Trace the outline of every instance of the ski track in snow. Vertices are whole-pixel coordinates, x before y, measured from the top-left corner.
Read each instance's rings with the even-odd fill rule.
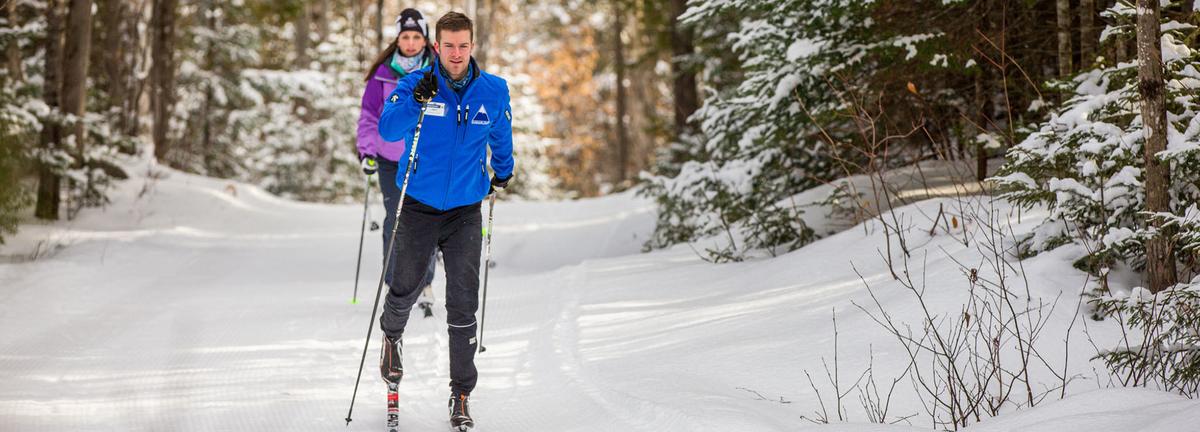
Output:
[[[138,177],[118,185],[111,207],[86,211],[75,221],[28,226],[0,252],[8,261],[0,270],[0,431],[383,431],[386,390],[378,376],[379,331],[372,333],[352,424],[344,423],[380,270],[381,232],[368,232],[357,304],[350,304],[362,206],[302,204],[281,200],[251,186],[171,172],[161,181]],[[812,371],[821,387],[822,358],[833,357],[831,314],[837,308],[843,380],[862,371],[870,353],[881,376],[904,359],[889,337],[850,303],[870,304],[862,281],[870,282],[896,317],[915,316],[911,299],[893,283],[878,258],[879,242],[872,229],[848,230],[781,257],[718,265],[702,262],[688,246],[639,254],[654,224],[653,203],[627,193],[598,199],[551,203],[509,201],[498,203],[487,313],[482,341],[488,350],[476,356],[480,377],[471,408],[481,432],[534,431],[911,431],[925,428],[855,424],[816,426],[801,419],[819,408],[802,371]],[[1093,431],[1120,425],[1148,431],[1182,431],[1200,420],[1200,404],[1154,391],[1107,390],[989,421],[967,430]],[[448,363],[442,272],[435,277],[435,317],[414,313],[405,336],[405,376],[400,386],[400,418],[403,431],[447,431]],[[1065,249],[1026,263],[1037,295],[1077,294],[1080,274],[1063,266],[1073,252]],[[926,267],[930,281],[960,281],[962,271],[940,252],[929,252]],[[913,235],[912,244],[927,251],[947,250],[960,256],[965,249],[949,236]],[[960,284],[942,282],[934,307],[954,310]],[[895,400],[894,412],[908,414],[920,410],[912,396]],[[1052,334],[1065,326],[1071,311],[1064,307],[1045,332]],[[1091,324],[1092,335],[1101,342],[1115,333],[1101,324]],[[1090,375],[1085,356],[1078,355],[1074,373]],[[371,219],[382,220],[383,209],[376,204]],[[1075,349],[1091,349],[1080,336]],[[1082,378],[1081,389],[1098,387]]]
[[[0,430],[342,430],[379,271],[380,231],[368,232],[357,304],[349,304],[360,214],[357,206],[325,206],[286,202],[239,183],[231,194],[225,182],[173,172],[166,179],[124,182],[109,208],[87,211],[73,222],[28,226],[4,253],[14,262],[0,267],[0,328],[6,328],[0,349]],[[579,360],[572,340],[578,333],[570,319],[577,307],[545,308],[571,299],[569,267],[594,257],[636,253],[654,215],[650,204],[627,195],[604,203],[499,203],[493,256],[501,264],[491,272],[488,351],[476,358],[482,374],[473,409],[483,431],[536,430],[581,423],[606,431],[615,417],[565,362]],[[431,320],[414,313],[405,341],[406,377],[400,386],[403,430],[445,430],[448,366],[442,297],[443,273],[435,279],[438,301]],[[380,430],[383,423],[384,389],[377,376],[378,328],[373,332],[351,430]],[[54,250],[35,259],[22,259],[30,244]],[[581,244],[558,252],[542,243],[566,240]],[[372,220],[382,220],[383,208],[372,208]],[[566,395],[570,409],[554,414]],[[136,197],[143,184],[153,186],[147,195]],[[613,214],[595,211],[610,206],[623,209]],[[526,314],[529,310],[552,311],[553,315]]]

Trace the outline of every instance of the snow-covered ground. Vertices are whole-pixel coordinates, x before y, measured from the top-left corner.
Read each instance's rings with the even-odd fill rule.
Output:
[[[0,431],[129,430],[141,431],[383,430],[384,388],[374,373],[378,342],[373,340],[352,424],[343,426],[379,270],[380,233],[369,233],[357,305],[350,302],[362,207],[301,204],[278,199],[253,187],[158,169],[165,177],[153,180],[143,164],[134,179],[121,184],[108,209],[87,210],[75,221],[46,225],[28,224],[0,253],[0,358]],[[839,378],[850,383],[873,362],[876,379],[889,381],[907,361],[896,341],[853,304],[872,305],[864,280],[896,319],[915,319],[919,311],[911,293],[895,284],[881,257],[884,237],[874,221],[776,258],[717,265],[704,262],[687,246],[644,254],[639,252],[654,223],[653,204],[626,193],[590,201],[498,203],[484,343],[489,350],[476,358],[481,374],[472,409],[481,431],[894,431],[929,430],[929,421],[907,379],[898,387],[891,417],[915,415],[906,426],[867,424],[854,392],[846,400],[852,424],[814,425],[800,417],[813,418],[820,405],[804,371],[811,373],[827,404],[832,401],[822,362],[834,359],[832,314],[837,313]],[[1081,252],[1065,248],[1024,262],[1031,296],[1059,301],[1044,331],[1042,353],[1062,366],[1062,349],[1070,349],[1068,399],[1048,398],[1035,408],[1011,412],[968,428],[972,431],[1194,431],[1200,422],[1200,402],[1145,389],[1107,389],[1108,378],[1088,357],[1116,336],[1111,323],[1072,320],[1084,276],[1066,264]],[[944,197],[901,208],[919,279],[927,280],[930,308],[947,315],[956,312],[969,287],[959,262],[978,266],[979,252],[961,242],[960,226],[927,234],[940,203],[949,212],[959,203]],[[448,372],[443,310],[432,320],[415,315],[406,336],[406,374],[401,387],[401,416],[405,431],[445,431]],[[1036,225],[1036,211],[1012,223],[1017,233]],[[1042,392],[1056,385],[1051,375],[1036,378]]]

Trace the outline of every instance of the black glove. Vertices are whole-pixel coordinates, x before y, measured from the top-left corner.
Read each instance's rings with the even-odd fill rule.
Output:
[[[504,178],[500,178],[494,175],[491,180],[489,190],[489,194],[494,193],[496,189],[505,189],[514,175]]]
[[[378,166],[375,157],[371,156],[364,156],[361,161],[361,166],[363,171],[365,175],[369,176],[374,174],[378,171]]]
[[[431,100],[437,93],[438,89],[437,78],[433,68],[430,68],[418,82],[413,91],[414,100],[419,103],[423,104]]]

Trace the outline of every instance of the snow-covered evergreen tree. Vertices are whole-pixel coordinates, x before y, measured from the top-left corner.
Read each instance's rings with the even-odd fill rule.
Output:
[[[0,83],[0,244],[4,243],[4,235],[15,232],[18,211],[30,201],[29,189],[21,180],[28,156],[27,143],[36,142],[38,121],[36,116],[27,109],[26,104],[31,102],[18,86],[12,85],[11,80],[3,79]]]
[[[171,162],[190,171],[258,184],[273,193],[290,198],[314,201],[349,201],[360,196],[363,185],[354,150],[355,130],[362,84],[351,36],[346,29],[350,17],[335,17],[329,36],[309,52],[310,64],[294,66],[294,56],[270,51],[284,41],[292,40],[293,23],[286,23],[281,31],[256,26],[253,6],[242,4],[202,10],[201,5],[190,6],[196,19],[188,28],[190,38],[182,51],[178,83],[180,96],[173,115],[173,138],[190,150]]]
[[[37,141],[41,126],[39,114],[45,112],[45,105],[37,97],[40,91],[36,84],[13,77],[8,68],[0,68],[0,244],[4,243],[4,234],[15,232],[18,211],[31,200],[29,187],[21,181],[28,160]],[[0,30],[0,48],[6,48],[13,44],[27,48],[44,28],[44,23],[31,23],[20,27],[3,19],[4,28]]]
[[[693,117],[700,125],[699,145],[686,151],[688,161],[657,176],[647,176],[644,192],[659,202],[659,223],[654,237],[646,245],[653,248],[715,236],[725,239],[722,245],[708,251],[714,260],[737,260],[750,250],[792,250],[816,238],[798,216],[802,211],[789,198],[800,191],[847,173],[847,168],[860,164],[863,154],[854,147],[865,145],[858,137],[861,125],[853,118],[857,107],[838,92],[872,92],[870,76],[892,62],[929,64],[934,51],[917,49],[938,39],[939,33],[912,34],[903,30],[876,27],[872,16],[880,7],[877,3],[848,0],[695,0],[681,19],[686,23],[708,29],[701,31],[700,44],[702,53],[707,40],[735,53],[740,74],[721,74],[740,78],[727,85],[717,85],[705,78],[707,98]],[[711,30],[733,27],[732,33],[713,41]],[[718,67],[730,63],[716,59]]]
[[[108,186],[114,181],[125,178],[126,174],[115,161],[118,153],[133,153],[137,140],[114,128],[115,120],[97,111],[102,109],[88,103],[82,117],[67,115],[43,101],[45,78],[46,2],[28,1],[16,5],[19,14],[27,20],[22,23],[4,21],[0,33],[0,47],[7,51],[10,47],[22,57],[0,69],[0,233],[14,231],[16,224],[16,213],[32,202],[32,195],[37,183],[32,177],[38,167],[44,167],[59,177],[67,180],[60,184],[66,199],[66,215],[71,218],[82,206],[99,206],[107,203]],[[82,152],[78,151],[75,135],[69,135],[52,150],[40,147],[42,131],[53,123],[65,129],[80,123],[88,141]]]
[[[1103,62],[1097,67],[1078,74],[1071,82],[1071,92],[1062,107],[1023,141],[1008,152],[1008,161],[996,179],[1001,186],[1003,197],[1024,205],[1045,205],[1051,209],[1050,216],[1029,240],[1028,247],[1035,253],[1071,243],[1084,245],[1089,254],[1077,266],[1103,277],[1118,261],[1138,267],[1145,264],[1143,240],[1150,235],[1146,222],[1142,168],[1142,146],[1144,141],[1137,83],[1137,65],[1133,62],[1114,64]],[[1171,165],[1171,214],[1160,217],[1172,218],[1200,199],[1200,120],[1196,115],[1200,110],[1200,53],[1180,41],[1195,37],[1196,27],[1168,20],[1162,26],[1162,47],[1166,76],[1168,135],[1168,150],[1157,155]],[[1104,14],[1114,22],[1102,33],[1102,41],[1110,41],[1120,34],[1132,34],[1135,10],[1131,5],[1119,3]],[[1106,289],[1106,278],[1102,277],[1100,288]]]

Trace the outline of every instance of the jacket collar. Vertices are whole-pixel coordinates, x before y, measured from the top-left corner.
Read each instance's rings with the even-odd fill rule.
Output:
[[[473,81],[477,79],[482,75],[482,71],[480,69],[474,56],[472,56],[469,61],[469,71],[472,75],[471,80]],[[438,73],[441,77],[442,70],[442,66],[440,62],[440,56],[434,55],[431,61],[431,66],[437,74]]]

